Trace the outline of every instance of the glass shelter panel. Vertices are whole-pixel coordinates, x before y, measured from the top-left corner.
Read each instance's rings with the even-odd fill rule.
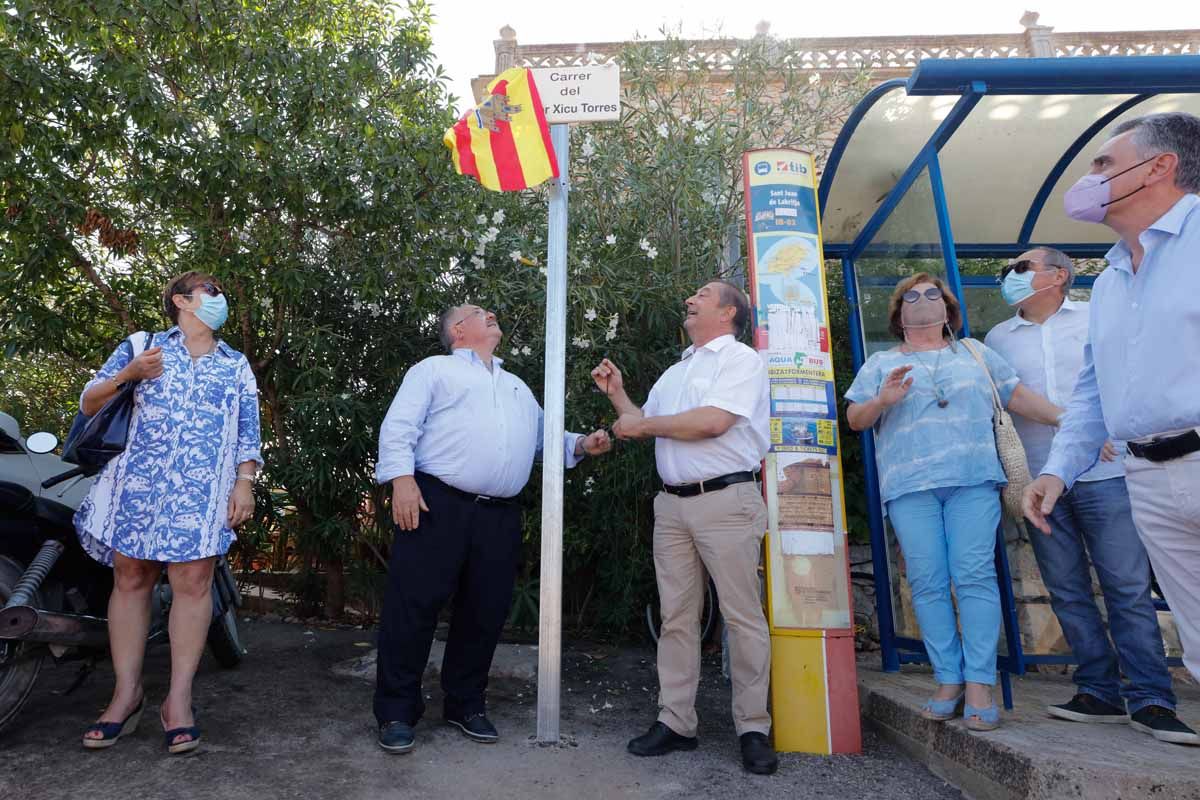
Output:
[[[898,346],[899,341],[889,330],[889,301],[899,281],[912,274],[925,272],[946,280],[946,271],[929,173],[925,169],[915,180],[905,195],[854,263],[866,356]],[[911,591],[905,578],[904,562],[894,533],[885,518],[885,534],[895,631],[898,636],[920,639],[920,633],[912,606]]]

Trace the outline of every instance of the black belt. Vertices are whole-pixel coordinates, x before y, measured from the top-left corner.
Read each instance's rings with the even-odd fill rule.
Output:
[[[434,476],[418,471],[414,476],[435,483],[450,493],[470,502],[488,505],[508,506],[517,504],[516,496],[505,498],[470,493],[452,486]]]
[[[1140,444],[1131,441],[1127,442],[1128,449],[1134,456],[1153,462],[1164,462],[1174,460],[1200,450],[1200,434],[1195,429],[1179,435],[1157,438],[1145,444]]]
[[[748,471],[731,473],[696,483],[673,486],[664,484],[662,489],[667,493],[682,497],[688,497],[723,489],[729,486],[746,482],[756,481],[756,473]]]

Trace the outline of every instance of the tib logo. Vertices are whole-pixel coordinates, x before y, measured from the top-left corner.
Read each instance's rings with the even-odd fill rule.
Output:
[[[798,161],[793,161],[779,160],[775,162],[775,169],[781,173],[798,174],[808,174],[808,166]]]
[[[777,160],[774,164],[774,170],[780,173],[789,174],[798,174],[803,175],[808,173],[808,169],[807,165],[798,161],[784,160]],[[770,174],[772,170],[772,164],[767,161],[760,161],[755,163],[754,168],[755,175],[764,176]]]

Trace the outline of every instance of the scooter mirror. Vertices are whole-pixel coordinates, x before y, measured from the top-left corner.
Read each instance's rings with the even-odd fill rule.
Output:
[[[36,432],[29,436],[26,441],[26,446],[29,451],[36,454],[44,454],[49,453],[57,447],[59,442],[58,437],[53,434],[46,432]]]

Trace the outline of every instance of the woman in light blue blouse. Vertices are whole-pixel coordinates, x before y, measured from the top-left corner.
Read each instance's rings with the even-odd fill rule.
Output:
[[[902,341],[896,348],[872,355],[860,370],[847,394],[849,424],[856,432],[874,426],[881,496],[903,552],[918,622],[939,686],[921,713],[930,720],[951,720],[962,702],[967,726],[978,731],[998,727],[1000,714],[992,698],[1001,615],[993,552],[1001,513],[999,489],[1006,481],[996,450],[992,424],[993,404],[989,377],[964,344],[954,340],[951,332],[962,326],[958,302],[939,279],[920,272],[900,282],[889,303],[889,331]],[[1062,410],[1021,384],[1005,360],[977,341],[967,340],[982,356],[1006,408],[1044,424],[1055,425]],[[954,584],[963,634],[960,640],[951,593]]]
[[[159,710],[169,753],[192,751],[201,742],[192,711],[192,685],[212,617],[211,587],[216,558],[226,553],[235,537],[233,529],[249,519],[254,507],[252,486],[261,458],[257,384],[247,359],[214,335],[229,314],[226,299],[215,277],[191,271],[170,281],[163,295],[163,311],[175,325],[146,343],[145,334],[137,333],[121,344],[85,388],[79,403],[84,414],[94,414],[128,381],[139,381],[126,450],[104,467],[74,519],[81,543],[92,557],[114,567],[114,584],[108,610],[109,635],[116,683],[110,706],[84,734],[83,745],[90,749],[106,748],[137,727],[144,704],[142,665],[150,613],[151,594],[165,564],[173,595],[169,624],[171,659],[170,689]]]

